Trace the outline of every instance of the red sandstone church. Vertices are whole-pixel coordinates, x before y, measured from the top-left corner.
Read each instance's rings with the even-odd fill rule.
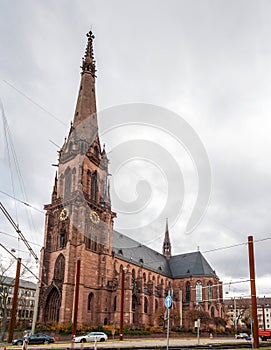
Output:
[[[90,31],[82,65],[81,82],[73,122],[68,136],[59,153],[58,172],[56,176],[50,204],[45,205],[46,217],[44,244],[41,255],[40,275],[41,279],[38,321],[45,322],[69,323],[73,318],[75,305],[78,305],[77,321],[79,325],[96,325],[119,324],[122,286],[124,291],[123,320],[125,325],[158,325],[160,321],[157,315],[164,307],[165,296],[171,291],[173,299],[172,309],[177,316],[173,322],[180,327],[191,327],[191,321],[188,316],[189,312],[199,309],[208,313],[213,320],[217,317],[224,318],[224,309],[222,293],[222,284],[214,271],[199,251],[186,254],[171,256],[171,246],[167,223],[162,254],[114,230],[114,219],[116,215],[111,209],[108,179],[108,159],[105,150],[101,148],[98,131],[95,90],[95,62],[93,56],[93,35]],[[121,282],[122,270],[125,270],[124,287]]]

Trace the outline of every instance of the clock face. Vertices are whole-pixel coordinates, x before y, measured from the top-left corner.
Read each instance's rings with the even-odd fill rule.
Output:
[[[93,210],[91,210],[90,215],[90,219],[94,224],[98,224],[100,220],[100,218],[97,212]]]
[[[60,213],[59,219],[62,221],[66,220],[68,218],[69,212],[67,208],[64,208]]]

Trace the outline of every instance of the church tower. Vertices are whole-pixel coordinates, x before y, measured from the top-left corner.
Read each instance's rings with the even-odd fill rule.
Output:
[[[39,304],[39,322],[55,322],[66,323],[72,320],[74,307],[75,293],[76,271],[77,262],[80,261],[80,276],[78,310],[78,322],[82,323],[86,318],[86,311],[89,323],[105,323],[108,316],[107,308],[102,301],[110,303],[109,280],[113,279],[112,248],[112,242],[113,220],[115,216],[111,209],[108,178],[108,159],[104,147],[101,148],[98,132],[98,127],[96,109],[95,82],[96,74],[95,62],[93,52],[93,43],[94,35],[90,31],[87,35],[87,45],[81,68],[81,80],[75,112],[68,136],[59,152],[58,170],[56,175],[50,204],[45,205],[46,217],[44,240],[44,245],[41,255],[41,266],[40,270],[41,282]],[[99,301],[97,294],[99,290]]]
[[[168,219],[166,219],[166,224],[165,235],[163,245],[163,255],[168,259],[172,258],[171,257],[171,245],[169,236],[168,223]]]

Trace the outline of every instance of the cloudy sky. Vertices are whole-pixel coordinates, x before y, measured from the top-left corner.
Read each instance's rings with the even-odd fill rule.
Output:
[[[134,108],[129,104],[140,103],[145,109],[148,104],[165,112],[165,118],[176,115],[190,126],[193,133],[192,141],[198,138],[209,159],[211,191],[209,202],[202,220],[189,234],[185,230],[197,198],[201,174],[186,142],[181,146],[176,140],[183,141],[178,132],[169,133],[171,123],[163,136],[158,124],[156,130],[141,125],[134,129],[128,125],[126,129],[117,128],[116,133],[104,132],[102,139],[105,143],[111,160],[113,208],[119,213],[115,228],[161,252],[166,217],[169,217],[170,235],[174,254],[200,250],[225,283],[224,291],[229,295],[245,296],[249,295],[249,283],[243,282],[249,278],[247,236],[254,236],[258,295],[271,295],[270,250],[271,243],[270,213],[271,191],[270,139],[271,85],[271,24],[269,16],[271,5],[269,1],[139,1],[135,2],[119,1],[2,1],[0,15],[0,97],[3,105],[0,124],[0,165],[1,169],[0,200],[8,209],[37,253],[43,244],[44,204],[49,202],[56,168],[50,165],[57,163],[57,150],[67,135],[74,111],[80,78],[80,66],[86,43],[85,35],[91,28],[95,35],[94,47],[97,64],[97,102],[101,125],[106,129],[106,119],[119,113],[124,104],[128,114]],[[29,259],[24,247],[1,214],[0,238],[3,244]],[[132,203],[140,192],[151,195],[143,209],[126,216],[120,208],[120,198],[125,203]],[[6,135],[13,146],[20,171],[16,170],[12,156],[12,148],[8,148],[5,139]],[[174,177],[169,169],[173,163],[179,165]],[[28,207],[8,196],[14,196],[32,205]],[[171,187],[178,189],[183,178],[184,189],[172,193]],[[127,154],[140,145],[141,154]],[[19,178],[23,179],[26,196],[22,193]],[[138,232],[128,229],[138,221]],[[151,142],[155,147],[145,146],[143,142]]]

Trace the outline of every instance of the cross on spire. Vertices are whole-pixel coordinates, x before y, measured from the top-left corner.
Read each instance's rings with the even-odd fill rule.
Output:
[[[96,71],[96,67],[94,58],[93,47],[93,41],[95,37],[92,32],[93,31],[89,31],[86,35],[88,39],[87,46],[86,48],[84,57],[82,59],[82,64],[81,69],[82,67],[82,72],[90,72],[94,78]]]

